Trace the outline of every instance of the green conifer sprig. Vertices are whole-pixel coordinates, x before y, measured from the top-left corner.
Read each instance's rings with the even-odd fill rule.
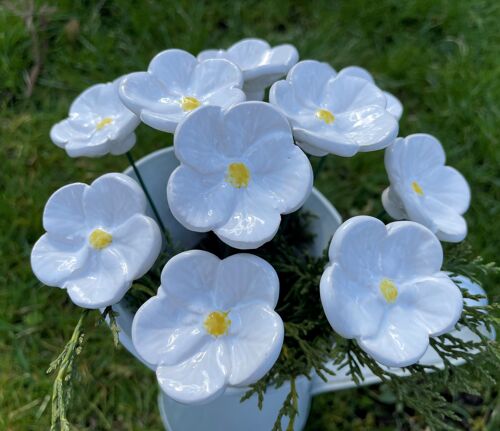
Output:
[[[76,358],[82,351],[85,336],[84,327],[84,322],[90,310],[84,309],[74,329],[71,337],[61,352],[56,359],[52,361],[46,373],[50,373],[57,371],[53,386],[51,402],[52,402],[52,408],[51,431],[61,430],[62,431],[70,431],[70,426],[66,412],[70,402],[73,388],[72,381],[76,373],[76,369],[74,365]]]

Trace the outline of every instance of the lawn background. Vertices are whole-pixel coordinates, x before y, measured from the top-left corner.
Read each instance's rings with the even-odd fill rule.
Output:
[[[50,126],[64,117],[72,100],[89,85],[110,80],[129,72],[145,69],[150,59],[160,50],[175,47],[196,53],[205,48],[226,47],[244,37],[263,37],[273,44],[291,42],[298,48],[302,59],[312,58],[328,62],[337,69],[354,64],[370,69],[381,87],[400,97],[406,109],[399,128],[402,136],[417,132],[428,132],[440,138],[447,152],[448,162],[467,176],[473,192],[472,206],[466,216],[470,229],[469,240],[475,251],[488,259],[496,259],[498,250],[499,211],[500,45],[500,3],[494,0],[404,1],[383,0],[242,2],[88,1],[34,2],[18,0],[0,2],[0,430],[48,430],[50,411],[49,395],[53,378],[44,372],[68,338],[80,313],[61,290],[42,287],[32,276],[29,265],[30,247],[42,233],[41,216],[46,199],[60,186],[75,181],[89,182],[105,172],[122,170],[128,165],[124,156],[95,159],[70,159],[49,141]],[[76,430],[160,430],[154,375],[136,363],[124,350],[114,350],[107,329],[89,327],[87,344],[78,362],[80,376],[70,416]],[[383,386],[320,396],[314,400],[308,430],[425,429],[425,420],[395,404],[392,395]],[[381,209],[380,193],[387,185],[382,151],[346,159],[330,156],[317,184],[345,218],[359,214],[377,215]],[[486,390],[482,397],[463,396],[455,400],[464,417],[464,430],[500,429],[498,395]],[[171,136],[140,125],[134,155],[138,157],[171,144]],[[26,96],[26,77],[36,62],[35,42],[43,64],[30,96]],[[490,296],[498,300],[498,289],[493,281],[487,286]]]

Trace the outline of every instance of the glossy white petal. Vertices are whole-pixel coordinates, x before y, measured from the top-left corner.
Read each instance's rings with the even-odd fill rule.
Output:
[[[279,315],[266,305],[256,303],[237,308],[230,314],[233,324],[237,329],[231,332],[232,337],[228,339],[227,345],[231,359],[231,370],[228,381],[230,385],[239,386],[251,384],[262,378],[271,368],[278,358],[283,344],[284,332],[284,325]]]
[[[70,141],[86,142],[92,135],[93,130],[88,123],[83,122],[76,118],[70,118],[61,121],[53,125],[50,131],[50,137],[54,144],[64,149]]]
[[[162,271],[161,278],[162,285],[160,289],[179,304],[193,312],[200,313],[205,313],[210,311],[215,306],[214,301],[214,294],[216,275],[220,260],[214,255],[206,251],[194,250],[180,253],[169,260]]]
[[[86,265],[87,260],[88,250],[83,240],[70,242],[52,238],[50,234],[44,234],[35,244],[31,253],[31,267],[36,277],[43,283],[49,286],[62,287],[65,281],[74,273]]]
[[[321,156],[331,153],[343,157],[350,157],[356,154],[360,149],[358,145],[349,137],[347,135],[333,129],[327,130],[315,130],[322,126],[314,125],[310,129],[300,126],[294,127],[294,135],[302,149],[312,155]]]
[[[378,276],[381,272],[381,247],[387,235],[387,231],[385,225],[380,221],[372,217],[364,216],[358,216],[350,219],[343,223],[336,231],[331,242],[329,250],[329,257],[331,262],[337,262],[350,276],[359,282],[365,283],[372,277]]]
[[[401,201],[397,195],[391,187],[387,187],[382,194],[382,203],[385,210],[389,215],[391,217],[396,220],[401,220],[407,218],[406,211],[405,213],[404,207]]]
[[[428,229],[421,225],[412,222],[402,221],[390,223],[387,227],[387,236],[381,245],[382,263],[382,273],[387,277],[396,280],[409,280],[424,276],[429,276],[434,274],[440,270],[443,262],[443,252],[441,244],[434,234]]]
[[[467,226],[462,214],[468,209],[470,202],[470,189],[465,179],[458,171],[445,165],[445,156],[443,148],[437,139],[429,135],[423,134],[415,134],[403,139],[397,139],[393,145],[387,149],[385,159],[386,168],[391,183],[392,199],[387,196],[382,198],[384,205],[390,214],[400,218],[404,211],[404,217],[422,224],[432,230],[442,241],[458,242],[464,239],[467,233]],[[397,200],[402,212],[396,213],[393,205]]]
[[[236,190],[226,182],[220,173],[208,174],[204,175],[186,165],[177,167],[169,178],[167,192],[169,207],[176,219],[191,231],[207,232],[215,226],[219,226],[225,223],[234,209],[236,201]]]
[[[237,158],[242,156],[254,146],[260,145],[264,146],[269,143],[273,142],[277,142],[278,148],[286,147],[289,151],[293,150],[293,138],[289,124],[285,117],[275,108],[266,103],[260,102],[246,102],[234,106],[226,112],[223,118],[223,127],[224,133],[222,146],[224,153],[231,157]],[[253,168],[260,168],[254,165]]]
[[[245,157],[249,162],[254,173],[254,182],[268,197],[270,205],[277,209],[284,215],[298,210],[308,198],[312,190],[313,180],[313,171],[307,156],[295,144],[283,145],[280,141],[273,139],[253,146],[246,152]]]
[[[119,93],[124,104],[147,124],[157,129],[168,132],[174,132],[178,124],[198,106],[189,109],[183,108],[183,101],[185,97],[194,98],[199,105],[212,105],[226,107],[245,99],[244,94],[241,90],[243,79],[241,71],[232,63],[223,59],[200,61],[187,52],[176,49],[170,49],[160,53],[151,62],[147,72],[141,72],[130,74],[122,80]]]
[[[103,156],[111,152],[109,146],[110,141],[108,137],[104,135],[98,135],[96,134],[85,140],[78,140],[74,139],[67,143],[65,148],[68,156],[73,157],[87,157],[94,158]]]
[[[162,244],[161,233],[158,226],[154,220],[142,214],[136,214],[112,231],[112,242],[107,249],[121,258],[124,263],[129,279],[137,279],[143,276],[153,265],[160,253]]]
[[[118,143],[115,146],[114,144],[110,153],[114,155],[122,155],[126,153],[132,149],[136,142],[136,137],[135,133],[131,133],[127,138],[122,140]]]
[[[168,132],[173,132],[178,122],[184,118],[184,113],[180,104],[180,95],[149,72],[136,72],[125,77],[120,86],[120,96],[124,104],[142,120],[146,124],[156,129]]]
[[[454,329],[455,325],[460,317],[463,306],[463,299],[460,291],[453,281],[443,272],[436,276],[420,279],[412,283],[401,292],[401,303],[411,307],[412,320],[417,321],[420,326],[426,329],[427,333],[431,336],[437,336],[449,332]]]
[[[254,189],[253,193],[249,190],[241,190],[235,207],[230,217],[226,223],[221,226],[214,229],[215,234],[224,242],[232,247],[240,249],[254,249],[259,247],[273,238],[278,230],[281,219],[279,211],[269,206],[268,197]]]
[[[223,59],[214,59],[203,61],[196,64],[191,76],[189,88],[191,95],[197,97],[204,99],[224,90],[233,88],[240,89],[243,84],[243,77],[240,70],[235,64]],[[245,100],[243,92],[239,90],[241,101]]]
[[[265,260],[256,256],[248,254],[236,254],[221,261],[217,270],[215,286],[215,304],[218,309],[225,310],[229,310],[241,303],[256,301],[263,304],[267,307],[274,309],[277,303],[279,294],[279,280],[276,272],[272,266]]]
[[[151,61],[148,68],[148,72],[161,82],[168,90],[169,94],[183,95],[188,88],[191,82],[191,76],[198,63],[195,57],[188,52],[178,49],[168,49],[157,54]]]
[[[379,107],[370,107],[348,112],[350,113],[339,115],[339,130],[346,138],[351,140],[359,146],[359,151],[364,152],[373,151],[385,148],[391,144],[397,136],[398,130],[398,123],[391,114]]]
[[[426,134],[414,134],[404,138],[399,138],[386,150],[385,157],[385,166],[391,180],[396,182],[411,177],[418,179],[437,168],[444,165],[445,161],[445,154],[441,145],[437,139],[430,135]]]
[[[432,221],[437,236],[441,241],[455,242],[459,242],[466,238],[467,232],[467,224],[464,218],[450,207],[440,202],[439,200],[429,196],[422,204],[425,212]]]
[[[109,250],[104,249],[99,251],[90,251],[88,259],[85,266],[66,281],[63,287],[66,288],[71,299],[75,304],[81,307],[93,309],[102,308],[119,302],[123,297],[132,284],[132,279],[128,277],[125,262]]]
[[[175,365],[160,365],[156,371],[157,378],[161,388],[168,396],[181,403],[196,404],[205,403],[216,398],[223,393],[226,387],[230,370],[230,361],[227,349],[224,342],[216,340],[206,346],[204,350],[200,351],[187,360]]]
[[[403,106],[399,100],[393,95],[387,92],[383,92],[387,100],[387,104],[386,108],[389,113],[399,120],[403,113]],[[367,70],[357,66],[350,66],[343,69],[339,72],[339,76],[342,75],[354,76],[368,81],[375,84],[375,82],[371,74]]]
[[[260,102],[243,102],[224,111],[217,107],[203,107],[198,109],[182,122],[176,132],[174,143],[177,158],[181,161],[181,166],[170,176],[167,192],[170,209],[179,222],[191,230],[204,232],[212,229],[225,243],[241,249],[255,248],[272,239],[280,225],[280,214],[292,212],[301,207],[312,190],[312,170],[308,159],[294,143],[289,123],[277,109],[268,104]],[[243,175],[241,184],[235,184],[230,172],[235,167],[241,171],[236,175]]]
[[[293,125],[301,121],[303,121],[314,114],[316,106],[304,103],[298,96],[292,83],[288,80],[282,80],[275,83],[271,88],[269,95],[270,103],[280,108],[285,115],[289,118]],[[312,124],[312,117],[310,121]]]
[[[43,216],[43,223],[44,229],[52,234],[56,237],[72,239],[73,238],[81,238],[86,229],[85,222],[85,216],[82,202],[84,193],[89,188],[86,184],[80,183],[75,183],[64,186],[51,195],[45,206]]]
[[[244,92],[238,88],[229,88],[216,92],[212,93],[203,99],[206,105],[219,106],[223,109],[227,109],[236,104],[245,101],[246,97]]]
[[[195,111],[184,121],[179,126],[174,137],[174,144],[175,154],[180,162],[204,174],[209,173],[220,173],[224,171],[230,161],[228,152],[224,139],[225,135],[222,122],[223,111],[219,107],[211,106],[199,108]]]
[[[118,226],[137,213],[145,213],[146,207],[146,199],[144,193],[138,184],[132,179],[124,174],[114,173],[110,173],[102,176],[94,181],[84,194],[83,205],[87,222],[93,226],[98,227],[105,227]]]
[[[387,104],[386,108],[389,113],[399,120],[402,117],[404,110],[403,106],[400,100],[396,97],[390,93],[386,92],[384,92],[385,95],[387,100]]]
[[[373,84],[365,80],[355,77],[340,75],[329,81],[323,90],[324,91],[322,103],[324,107],[337,114],[352,112],[358,112],[362,113],[365,109],[378,107],[384,109],[386,105],[386,99],[382,91]],[[367,121],[367,119],[361,118],[357,119]]]
[[[349,273],[336,263],[325,270],[321,279],[320,288],[321,300],[328,320],[335,331],[345,338],[357,338],[363,336],[370,336],[377,333],[386,307],[374,281],[371,277],[366,279],[362,283],[352,278]]]
[[[335,70],[328,64],[313,60],[304,60],[293,67],[287,77],[289,84],[293,89],[297,99],[305,106],[315,111],[324,101],[328,83],[335,78],[336,74]]]
[[[423,355],[427,349],[429,342],[429,337],[425,330],[420,326],[418,322],[413,321],[409,325],[407,309],[395,307],[388,311],[377,334],[373,337],[361,338],[358,341],[360,347],[368,353],[377,361],[387,366],[396,367],[403,367],[411,365],[417,362]]]
[[[470,204],[470,189],[468,184],[462,174],[452,167],[447,166],[443,166],[429,172],[421,181],[423,189],[436,200],[448,207],[458,214],[462,214],[466,212]]]
[[[209,337],[201,326],[200,315],[191,312],[164,295],[159,295],[148,300],[139,308],[134,317],[132,329],[132,338],[134,346],[141,357],[148,362],[155,365],[162,363],[171,365],[185,361],[204,348],[209,341]]]

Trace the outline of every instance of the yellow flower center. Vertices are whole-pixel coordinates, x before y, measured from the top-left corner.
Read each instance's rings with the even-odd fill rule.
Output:
[[[217,337],[227,334],[229,328],[231,324],[231,320],[227,317],[229,312],[214,311],[209,314],[206,318],[204,322],[204,326],[207,332],[212,336]]]
[[[186,96],[181,98],[181,106],[184,111],[191,111],[197,108],[201,105],[201,102],[197,99],[194,97]]]
[[[316,111],[315,116],[319,119],[323,121],[327,124],[329,125],[333,123],[335,119],[335,116],[328,110],[324,109],[320,109]]]
[[[112,240],[112,235],[105,231],[101,229],[97,228],[98,229],[93,230],[89,236],[89,242],[92,247],[98,250],[104,249],[111,244]]]
[[[421,187],[418,183],[419,182],[413,181],[412,184],[412,188],[417,195],[422,196],[424,195],[423,189]]]
[[[392,303],[395,302],[398,296],[398,290],[395,284],[390,280],[386,278],[384,278],[380,283],[379,288],[384,298],[388,303]]]
[[[250,180],[250,171],[244,163],[238,162],[228,164],[228,168],[226,177],[226,181],[234,187],[238,188],[247,187]]]
[[[110,117],[105,117],[97,123],[96,128],[96,130],[100,130],[102,129],[113,122],[113,119]]]

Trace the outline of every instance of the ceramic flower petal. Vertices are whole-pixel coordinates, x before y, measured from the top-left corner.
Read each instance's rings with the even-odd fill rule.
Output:
[[[345,338],[357,338],[363,335],[372,335],[377,334],[384,311],[384,306],[383,301],[379,299],[375,290],[368,290],[362,284],[358,284],[340,265],[334,264],[325,270],[321,280],[321,286],[336,286],[336,289],[324,288],[321,291],[322,304],[328,304],[336,310],[331,312],[325,310],[329,321],[331,325],[337,333]],[[356,316],[355,320],[351,316]],[[357,298],[356,302],[353,298]]]
[[[107,154],[120,155],[130,150],[135,144],[135,136],[134,131],[141,121],[124,106],[118,95],[118,89],[121,78],[111,83],[98,84],[91,87],[78,96],[71,106],[68,118],[54,125],[51,130],[50,135],[53,142],[59,147],[64,148],[70,157],[99,157]]]
[[[225,390],[227,385],[230,366],[229,357],[224,341],[215,340],[214,342],[208,344],[205,349],[185,361],[175,365],[159,365],[156,371],[157,378],[161,389],[170,397],[181,403],[190,404],[201,404],[209,402],[222,394]]]
[[[401,300],[415,305],[412,313],[413,317],[419,322],[419,326],[424,327],[430,335],[435,336],[450,332],[454,327],[453,323],[459,320],[461,310],[454,305],[462,301],[462,296],[454,281],[446,275],[439,277],[435,277],[431,279],[425,278],[420,279],[410,285],[401,296]]]
[[[178,254],[167,263],[162,273],[162,283],[157,295],[143,304],[135,315],[132,327],[132,340],[140,356],[156,367],[158,381],[163,391],[178,402],[190,404],[205,403],[222,394],[227,387],[252,384],[262,377],[272,366],[277,359],[282,347],[284,332],[283,322],[273,309],[276,304],[279,292],[278,278],[274,269],[263,259],[247,254],[238,254],[222,260],[205,251],[192,250]]]
[[[150,269],[159,254],[161,246],[161,234],[155,221],[144,215],[146,210],[145,196],[139,186],[130,178],[121,174],[106,174],[93,182],[90,186],[79,183],[68,185],[56,191],[48,201],[45,208],[43,223],[47,231],[34,246],[31,255],[31,265],[36,276],[45,284],[66,289],[73,303],[86,308],[101,308],[119,302],[135,279],[139,278]]]
[[[213,230],[221,240],[234,247],[243,249],[256,248],[273,238],[278,229],[282,214],[293,212],[302,206],[312,190],[312,170],[306,155],[294,144],[289,124],[279,111],[268,104],[260,102],[244,102],[224,111],[217,107],[202,107],[195,111],[179,126],[174,139],[175,154],[182,164],[170,176],[167,189],[167,195],[170,209],[177,220],[190,230],[202,232]]]
[[[175,301],[166,299],[164,295],[159,295],[146,302],[136,314],[133,337],[136,348],[141,352],[141,357],[149,363],[157,364],[161,361],[170,365],[182,362],[193,356],[197,351],[201,350],[210,339],[208,335],[199,326],[199,316],[195,313],[189,311]],[[162,314],[169,315],[171,319],[157,319]]]
[[[74,183],[63,187],[56,191],[51,197],[46,204],[43,215],[43,225],[45,230],[62,237],[68,236],[72,237],[79,236],[83,237],[84,233],[82,230],[85,224],[85,215],[83,207],[83,195],[88,186],[82,183]]]
[[[201,106],[209,105],[227,108],[234,104],[245,100],[245,96],[241,88],[243,84],[243,76],[238,67],[229,61],[224,59],[198,60],[187,52],[177,49],[170,49],[160,53],[151,61],[147,72],[137,72],[126,76],[120,86],[120,96],[124,104],[145,123],[156,129],[173,133],[178,125],[187,115]]]
[[[381,90],[368,80],[346,74],[336,74],[335,70],[325,63],[308,60],[297,63],[289,72],[286,79],[273,84],[270,91],[270,102],[280,108],[291,122],[295,139],[304,150],[316,156],[321,156],[331,153],[346,157],[350,157],[360,151],[372,151],[388,147],[396,137],[398,132],[398,120],[387,111],[387,98]]]
[[[31,257],[31,266],[36,277],[43,283],[50,286],[58,286],[64,284],[67,280],[73,274],[83,268],[87,262],[88,252],[83,239],[80,241],[67,241],[63,238],[52,237],[52,235],[44,234],[35,244],[32,250]]]
[[[219,263],[216,275],[218,282],[215,288],[214,297],[214,301],[217,306],[222,309],[232,308],[243,302],[257,300],[265,304],[272,309],[276,308],[279,292],[279,280],[273,267],[262,259],[250,254],[239,254],[228,257]],[[238,289],[232,288],[235,284],[239,285]]]
[[[404,308],[395,308],[386,313],[386,317],[382,320],[381,325],[376,335],[369,337],[360,337],[358,340],[359,346],[369,354],[377,361],[384,365],[392,367],[404,367],[417,363],[419,359],[423,356],[429,344],[429,339],[424,328],[417,323],[408,324],[408,316]]]
[[[251,384],[261,379],[278,359],[284,339],[284,332],[282,320],[272,309],[267,306],[259,304],[253,304],[237,308],[231,315],[232,322],[240,327],[233,332],[238,342],[228,341],[228,347],[231,353],[231,372],[229,376],[229,384],[235,386],[242,386]]]
[[[329,251],[330,263],[325,270],[320,283],[321,299],[325,313],[333,329],[345,338],[356,339],[360,347],[385,366],[404,367],[417,362],[427,349],[430,337],[452,331],[461,314],[463,303],[461,292],[445,272],[441,272],[443,257],[441,245],[433,233],[422,225],[412,222],[395,222],[386,226],[380,221],[371,217],[359,216],[346,221],[334,234]]]
[[[467,233],[467,225],[462,215],[466,212],[470,203],[470,189],[465,179],[457,170],[445,165],[445,156],[444,151],[439,141],[430,135],[424,134],[416,134],[397,139],[391,147],[386,150],[385,163],[391,186],[382,194],[382,201],[385,209],[394,219],[408,219],[423,224],[432,231],[443,241],[458,242],[464,239]]]
[[[233,45],[227,50],[210,50],[202,51],[198,56],[198,60],[203,60],[217,58],[224,58],[229,60],[237,65],[242,70],[244,79],[244,90],[248,100],[263,100],[265,89],[274,82],[284,76],[298,60],[299,56],[295,47],[291,45],[287,44],[271,47],[266,41],[259,39],[252,38],[242,40]]]
[[[161,292],[164,292],[177,303],[186,309],[199,314],[204,312],[208,304],[214,304],[214,291],[215,281],[220,260],[214,255],[208,252],[197,250],[192,250],[178,254],[168,261],[163,270],[161,276],[162,287]]]
[[[386,110],[398,120],[402,117],[403,111],[403,106],[399,99],[393,95],[387,92],[384,92],[387,100],[387,105]],[[376,84],[371,74],[367,70],[357,66],[350,66],[343,69],[339,72],[339,76],[341,75],[345,75],[358,77],[366,80],[374,84]]]

